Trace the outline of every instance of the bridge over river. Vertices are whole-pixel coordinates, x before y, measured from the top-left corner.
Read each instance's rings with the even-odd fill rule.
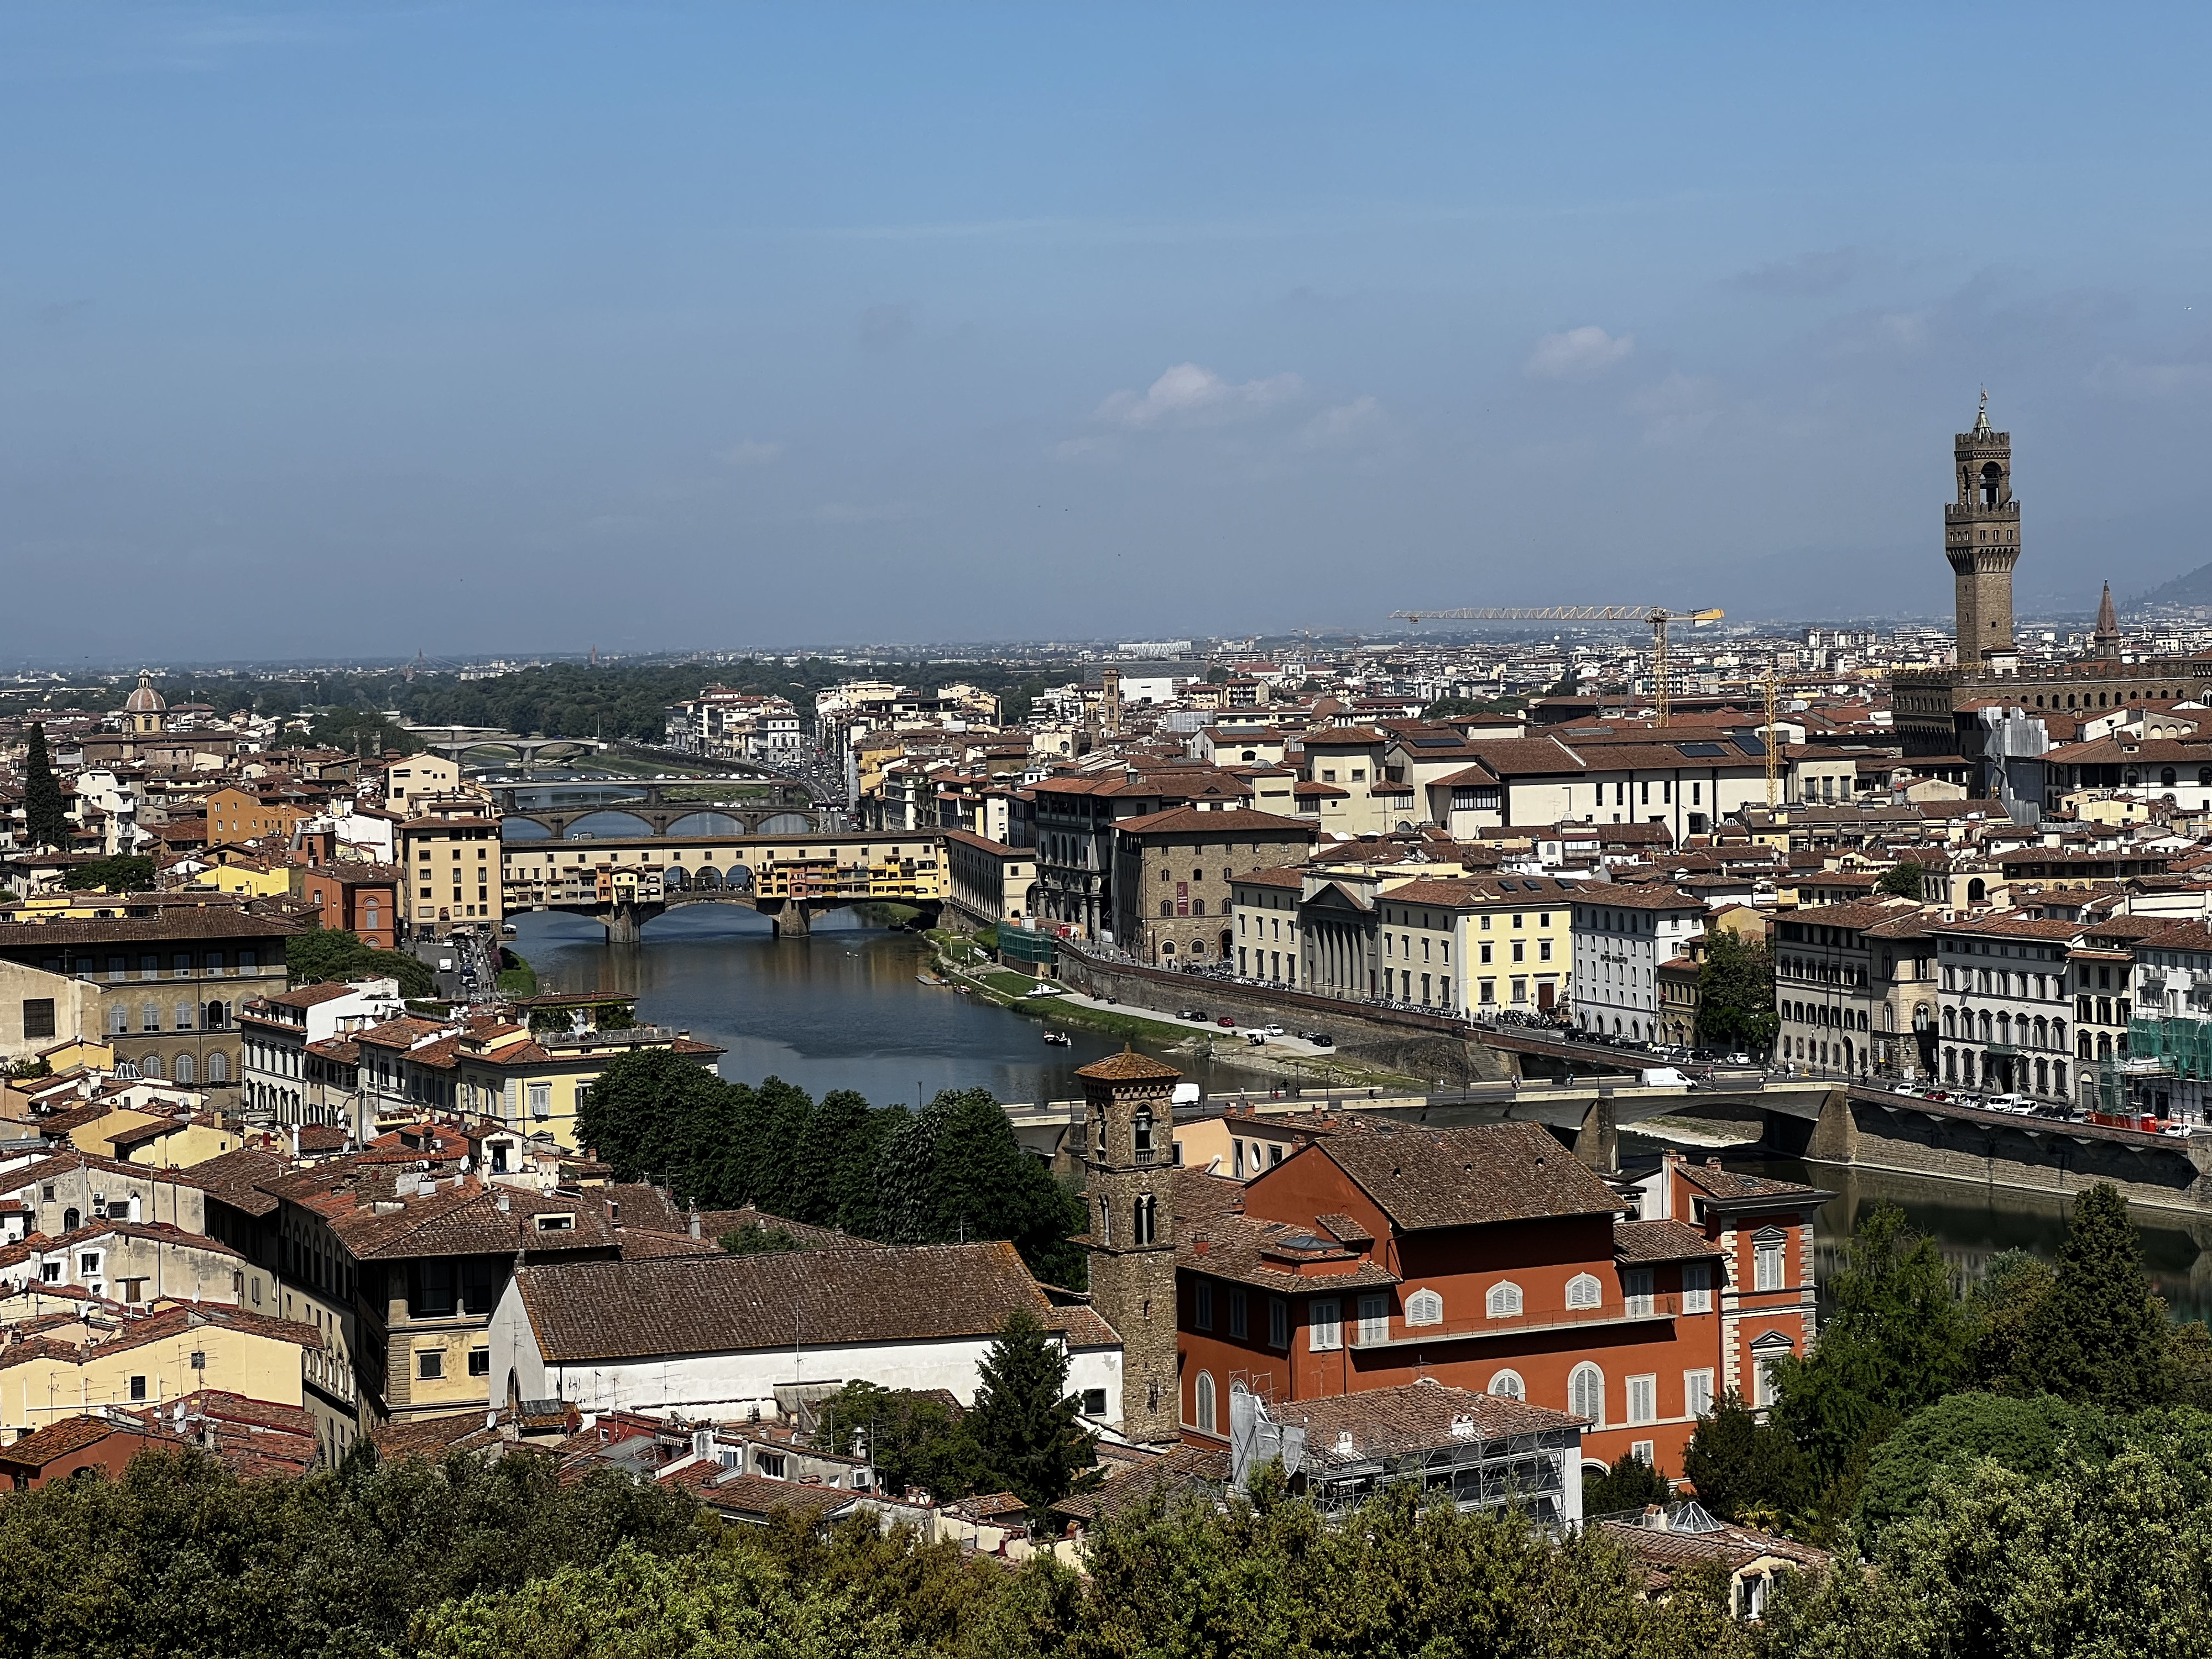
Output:
[[[912,832],[799,832],[783,834],[511,841],[501,844],[502,895],[507,915],[531,910],[558,910],[592,916],[605,926],[611,943],[636,943],[647,922],[675,908],[703,902],[741,905],[770,918],[779,936],[806,936],[814,915],[863,903],[897,903],[915,908],[933,923],[942,907],[945,860],[938,838]]]

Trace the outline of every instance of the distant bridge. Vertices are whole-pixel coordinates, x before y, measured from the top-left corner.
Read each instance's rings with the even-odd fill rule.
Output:
[[[499,728],[453,726],[407,726],[403,729],[423,739],[428,751],[459,761],[470,753],[490,750],[507,750],[526,767],[557,754],[562,758],[580,758],[611,746],[599,739],[516,734]]]
[[[508,821],[531,822],[545,829],[553,840],[562,840],[577,823],[605,812],[621,812],[645,824],[654,836],[665,837],[687,819],[707,813],[736,819],[746,835],[819,834],[830,829],[833,809],[817,805],[806,787],[782,781],[769,784],[740,799],[670,799],[666,792],[683,784],[657,781],[643,784],[639,793],[559,805],[525,806],[519,799],[526,789],[538,793],[544,786],[495,787],[490,792]]]
[[[934,835],[830,832],[732,836],[676,836],[510,842],[501,847],[504,911],[558,910],[592,916],[605,925],[611,943],[636,943],[645,924],[672,908],[699,902],[740,904],[770,918],[779,937],[805,937],[814,915],[869,902],[904,904],[923,911],[933,924],[941,911],[946,877],[943,844]]]

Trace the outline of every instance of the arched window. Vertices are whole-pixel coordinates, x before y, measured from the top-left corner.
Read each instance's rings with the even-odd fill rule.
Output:
[[[1432,1289],[1424,1289],[1415,1293],[1406,1301],[1405,1322],[1409,1326],[1437,1326],[1443,1322],[1443,1304],[1441,1296]]]
[[[149,1053],[141,1058],[138,1062],[141,1078],[158,1080],[163,1074],[161,1060],[158,1054]]]
[[[227,1084],[229,1080],[229,1071],[228,1057],[224,1052],[219,1050],[209,1057],[208,1068],[208,1081],[212,1085]]]
[[[64,1210],[63,1219],[63,1231],[65,1234],[76,1231],[80,1224],[80,1211],[74,1207],[70,1207]]]
[[[1160,906],[1160,915],[1164,918],[1171,918],[1173,915],[1173,900],[1162,900]]]
[[[1569,1411],[1575,1415],[1587,1419],[1593,1426],[1602,1426],[1605,1420],[1605,1383],[1602,1372],[1596,1365],[1585,1363],[1577,1366],[1570,1377]]]
[[[1215,1382],[1210,1373],[1201,1370],[1195,1378],[1193,1389],[1194,1410],[1194,1425],[1208,1432],[1215,1431],[1217,1427]]]
[[[1155,1243],[1155,1202],[1153,1195],[1147,1194],[1137,1197],[1133,1203],[1133,1242],[1139,1247]]]
[[[372,897],[365,902],[364,921],[365,931],[374,933],[380,930],[380,907],[378,900]]]
[[[2176,784],[2178,775],[2176,769],[2171,766],[2161,769],[2160,776],[2160,784],[2165,787],[2172,787]]]
[[[1601,1304],[1602,1290],[1599,1281],[1594,1276],[1585,1273],[1577,1275],[1568,1283],[1565,1294],[1565,1306],[1571,1310],[1594,1308]]]
[[[1955,1084],[1958,1080],[1957,1050],[1947,1048],[1944,1054],[1945,1081]]]
[[[190,1053],[178,1054],[174,1061],[172,1074],[174,1081],[181,1085],[191,1085],[196,1081],[196,1072],[194,1058]]]
[[[1508,1369],[1500,1370],[1491,1378],[1486,1387],[1486,1392],[1494,1396],[1520,1401],[1526,1400],[1526,1388],[1522,1378],[1514,1370]]]
[[[2063,1054],[2067,1048],[2064,1021],[2054,1019],[2051,1026],[2051,1047]]]
[[[2097,1059],[2101,1061],[2109,1060],[2113,1058],[2112,1041],[2109,1034],[2100,1032],[2097,1038]]]
[[[1992,1041],[1992,1024],[1990,1012],[1985,1009],[1978,1013],[1978,1023],[1979,1040],[1985,1043]]]
[[[1947,1039],[1955,1037],[1955,1010],[1947,1007],[1942,1010],[1942,1034]]]
[[[1522,1311],[1523,1303],[1522,1292],[1517,1285],[1510,1282],[1501,1282],[1491,1287],[1486,1296],[1486,1316],[1493,1318],[1516,1316]]]
[[[2092,1039],[2089,1033],[2085,1030],[2077,1034],[2077,1057],[2085,1061],[2093,1058]]]
[[[1982,903],[1986,898],[1986,884],[1983,878],[1978,877],[1971,879],[1968,884],[1967,895],[1970,903]]]

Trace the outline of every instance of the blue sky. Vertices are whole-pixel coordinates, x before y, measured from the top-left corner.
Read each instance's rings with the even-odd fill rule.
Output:
[[[3,655],[67,659],[93,628],[108,654],[213,658],[1135,635],[1375,625],[1403,605],[1655,601],[1792,617],[1948,609],[1939,531],[1950,442],[1984,381],[2017,447],[2022,607],[2090,608],[2104,578],[2124,596],[2211,559],[2197,507],[2212,384],[2203,9],[1355,7],[117,6],[15,3],[0,12],[0,543],[19,621]]]

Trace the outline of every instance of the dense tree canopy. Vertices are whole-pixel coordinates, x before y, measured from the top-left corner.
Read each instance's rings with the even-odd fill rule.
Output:
[[[623,1178],[665,1181],[678,1198],[713,1208],[752,1206],[786,1219],[842,1230],[859,1237],[908,1244],[1010,1239],[1035,1272],[1052,1283],[1081,1286],[1085,1257],[1066,1241],[1085,1225],[1084,1206],[1017,1142],[1005,1111],[986,1091],[945,1091],[917,1114],[898,1105],[874,1109],[852,1091],[832,1091],[818,1102],[775,1077],[756,1085],[732,1084],[666,1050],[646,1050],[616,1059],[589,1092],[579,1118],[579,1135]]]
[[[1774,999],[1772,959],[1763,942],[1747,942],[1724,929],[1714,928],[1706,934],[1698,977],[1698,1036],[1706,1043],[1763,1055],[1771,1048],[1779,1028]]]
[[[395,978],[404,998],[431,998],[437,993],[432,969],[408,951],[374,948],[349,930],[312,929],[286,939],[288,982],[294,987],[313,983],[345,983],[379,978]]]
[[[70,890],[102,890],[116,894],[151,891],[155,885],[155,862],[150,857],[118,854],[70,867],[64,872],[63,887]]]

